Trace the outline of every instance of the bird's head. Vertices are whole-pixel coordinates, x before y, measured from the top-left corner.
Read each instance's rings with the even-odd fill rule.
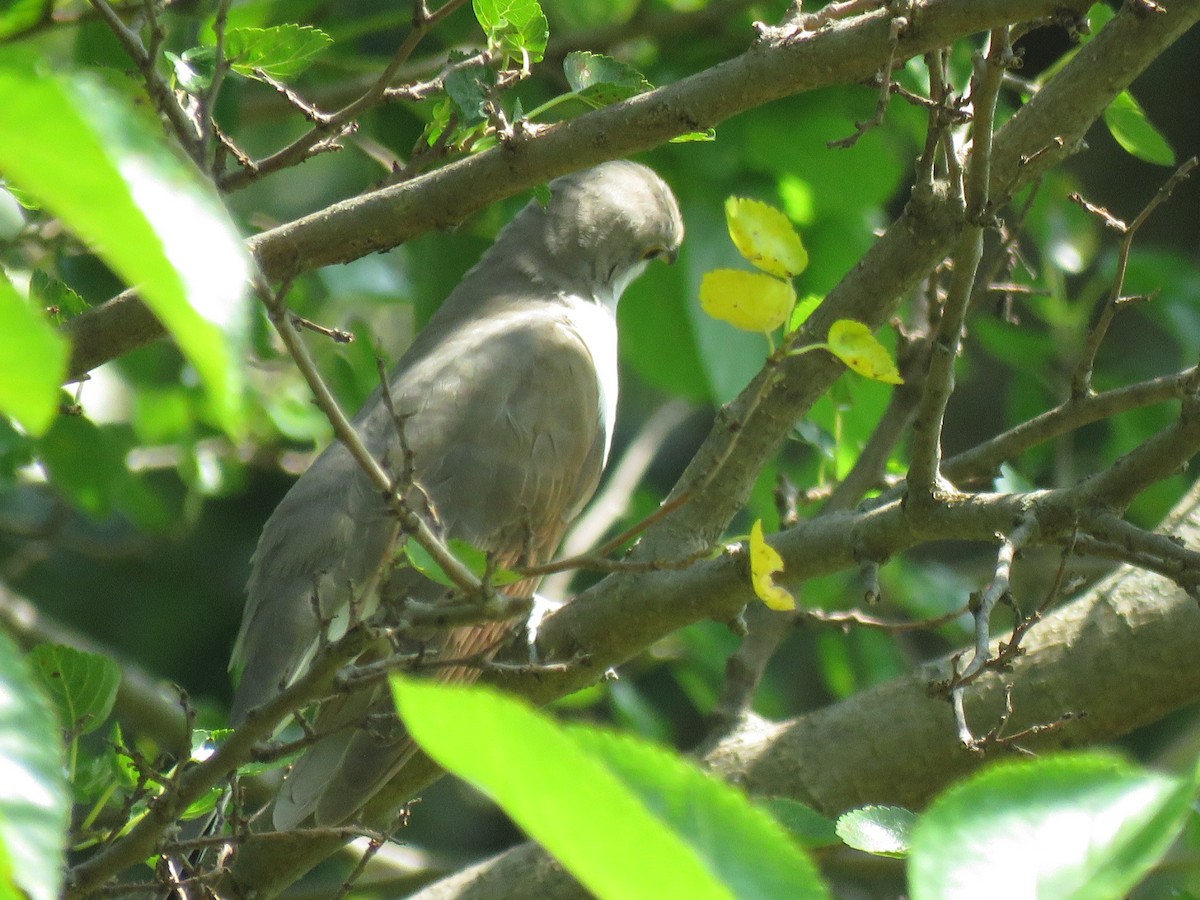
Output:
[[[603,303],[615,305],[621,294],[653,258],[675,261],[685,228],[673,192],[657,174],[645,166],[627,161],[612,161],[550,182],[551,199],[540,212],[529,211],[541,216],[545,246],[554,269],[564,278],[586,284]]]

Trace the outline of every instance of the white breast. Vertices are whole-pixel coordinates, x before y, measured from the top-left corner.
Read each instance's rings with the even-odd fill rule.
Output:
[[[618,400],[618,342],[615,310],[591,300],[573,297],[567,298],[565,314],[589,351],[596,369],[600,402],[600,427],[604,435],[604,460],[606,464],[611,444]]]

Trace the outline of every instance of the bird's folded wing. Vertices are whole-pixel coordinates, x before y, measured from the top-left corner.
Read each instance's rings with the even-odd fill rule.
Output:
[[[585,341],[576,332],[570,318],[543,304],[473,324],[472,329],[449,335],[435,356],[428,356],[406,369],[392,386],[394,403],[403,420],[404,442],[411,454],[418,484],[431,501],[444,532],[495,554],[502,565],[543,562],[553,553],[566,526],[592,494],[601,471],[607,441],[595,368]],[[273,817],[278,828],[292,827],[314,813],[319,824],[337,824],[352,815],[407,759],[413,750],[406,738],[383,740],[364,732],[348,733],[341,712],[350,707],[363,712],[386,703],[386,691],[378,691],[370,701],[331,702],[342,711],[324,713],[317,723],[319,730],[327,722],[337,730],[298,762],[280,792]],[[492,648],[503,635],[505,624],[490,623],[454,631],[443,651],[455,657]],[[401,448],[390,413],[374,408],[363,423],[370,447],[387,447],[392,467],[399,467]],[[464,678],[458,669],[444,671],[441,677]],[[533,590],[531,581],[516,587],[523,593]]]

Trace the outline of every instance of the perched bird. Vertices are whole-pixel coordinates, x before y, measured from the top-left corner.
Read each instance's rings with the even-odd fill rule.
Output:
[[[617,301],[652,258],[674,259],[684,232],[674,194],[654,172],[639,164],[617,160],[552,181],[547,204],[530,201],[453,291],[388,376],[399,427],[378,391],[353,420],[369,451],[393,473],[410,461],[414,477],[409,499],[447,538],[463,539],[507,566],[543,564],[552,556],[568,524],[593,494],[609,453],[617,401]],[[341,616],[390,555],[395,521],[385,500],[340,442],[326,449],[286,495],[266,524],[254,554],[246,607],[230,666],[241,673],[231,711],[235,726],[305,669],[331,621]],[[281,830],[310,820],[325,825],[346,821],[398,770],[413,751],[401,729],[363,728],[366,718],[383,707],[379,689],[327,699],[315,722],[319,738],[284,780],[272,815]],[[438,649],[444,658],[457,659],[493,648],[507,635],[508,622],[458,627]],[[409,597],[435,603],[448,592],[411,568],[387,571],[381,602],[399,604]],[[469,679],[470,671],[445,669],[439,677]],[[508,590],[533,592],[528,580]]]

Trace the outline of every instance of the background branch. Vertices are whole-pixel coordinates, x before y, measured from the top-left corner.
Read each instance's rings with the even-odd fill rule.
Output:
[[[251,238],[249,244],[266,278],[274,281],[395,247],[427,231],[452,227],[491,203],[534,187],[567,172],[650,149],[680,135],[715,126],[738,113],[790,95],[834,84],[854,83],[870,76],[889,52],[889,15],[883,12],[841,22],[790,43],[760,43],[738,57],[667,86],[548,128],[544,133],[486,151],[404,183],[347,200]],[[930,0],[896,45],[896,61],[907,59],[977,31],[994,28],[1011,21],[1044,18],[1063,8],[1061,3],[1046,0]],[[70,373],[73,378],[163,335],[161,327],[134,295],[127,293],[67,322],[62,329],[73,345]],[[1187,2],[1180,2],[1166,18],[1177,26],[1186,19]]]

